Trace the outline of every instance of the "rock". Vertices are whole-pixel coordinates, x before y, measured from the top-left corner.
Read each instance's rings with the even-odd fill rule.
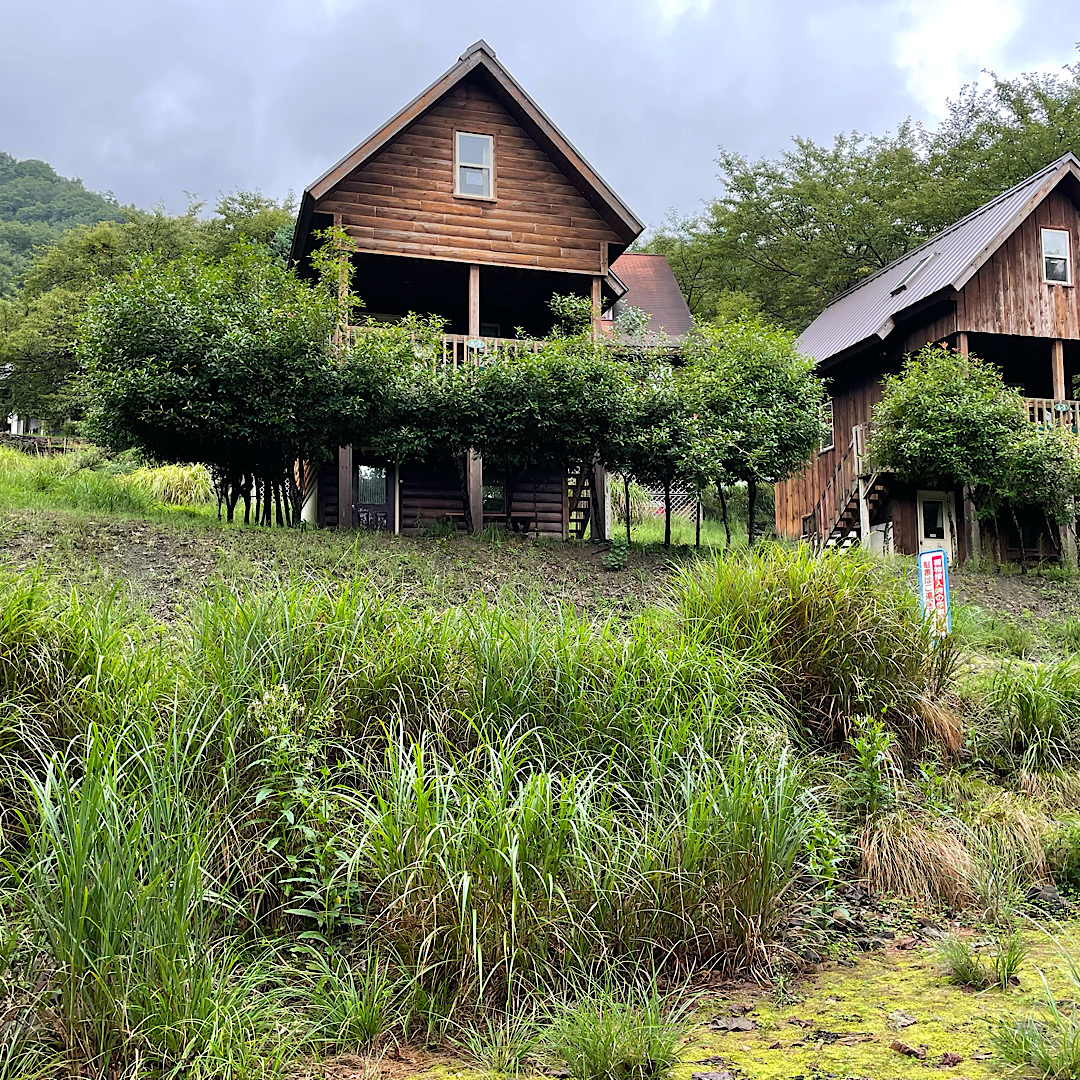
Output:
[[[901,1030],[917,1023],[917,1019],[907,1014],[900,1010],[889,1013],[888,1018],[890,1026],[897,1030]]]
[[[925,917],[920,917],[917,922],[918,927],[922,930],[932,929],[943,933],[943,928],[932,919]]]
[[[1050,915],[1067,915],[1071,907],[1053,884],[1044,884],[1031,886],[1026,893],[1026,899],[1031,906]]]
[[[816,965],[822,962],[821,956],[815,951],[809,948],[805,948],[800,952],[801,957],[806,963]]]
[[[885,940],[894,940],[896,935],[892,930],[884,929],[879,929],[875,935],[877,938]]]
[[[963,1060],[962,1055],[952,1052],[943,1052],[940,1061],[942,1066],[949,1067],[960,1064]]]
[[[935,940],[942,939],[946,936],[944,932],[936,927],[932,926],[927,926],[920,931],[922,937],[929,940]]]
[[[725,1033],[738,1031],[747,1032],[755,1030],[755,1025],[753,1021],[743,1016],[736,1017],[716,1017],[709,1024],[710,1029],[718,1032]]]
[[[920,1059],[925,1059],[927,1055],[928,1049],[924,1044],[917,1047],[913,1047],[899,1040],[894,1040],[890,1045],[892,1050],[902,1055]]]
[[[691,1074],[691,1080],[736,1080],[735,1075],[731,1070],[724,1070],[705,1072],[696,1072]]]

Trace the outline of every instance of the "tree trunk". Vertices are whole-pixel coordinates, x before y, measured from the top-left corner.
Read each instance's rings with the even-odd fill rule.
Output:
[[[1025,544],[1022,532],[1015,509],[1011,504],[1010,511],[1013,522],[1017,530],[1018,540],[1021,556],[1021,563],[1022,573],[1026,574],[1027,570],[1027,560]]]
[[[754,543],[757,491],[757,486],[756,479],[752,478],[747,482],[748,506],[748,546],[752,547]]]
[[[474,531],[474,527],[468,482],[467,455],[456,455],[455,460],[459,478],[459,484],[466,530],[471,535]]]
[[[630,500],[630,481],[628,475],[624,473],[623,479],[624,485],[624,500],[626,541],[628,548],[631,542],[631,523]]]
[[[726,498],[722,482],[718,481],[716,486],[720,504],[722,520],[725,532],[725,550],[731,547],[731,537],[730,528]]]
[[[244,525],[250,524],[251,516],[251,507],[252,485],[250,474],[245,473],[240,476],[240,490],[244,503]]]
[[[665,530],[664,545],[666,549],[670,548],[671,542],[671,496],[670,483],[666,483],[664,487]]]
[[[701,502],[699,496],[696,504],[695,525],[695,548],[700,549],[701,543]]]

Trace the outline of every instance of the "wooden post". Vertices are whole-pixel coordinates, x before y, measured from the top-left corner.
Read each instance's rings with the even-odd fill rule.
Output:
[[[1052,349],[1051,358],[1052,362],[1053,396],[1056,401],[1064,401],[1066,397],[1063,358],[1063,340],[1055,339],[1052,343]]]
[[[351,528],[353,524],[352,476],[353,472],[353,446],[338,447],[338,527],[342,529]]]
[[[483,501],[482,480],[483,466],[481,457],[469,451],[466,458],[468,500],[473,524],[473,532],[477,534],[483,527]],[[480,337],[480,266],[472,263],[469,268],[468,321],[468,336],[472,338]],[[466,358],[469,353],[466,346]]]
[[[601,308],[602,298],[602,286],[603,278],[595,275],[592,279],[591,295],[592,307],[592,319],[593,335],[596,340],[600,340],[601,330],[601,320],[602,312]]]
[[[956,351],[961,355],[967,357],[969,354],[969,348],[968,335],[966,331],[960,331],[957,335],[957,340]]]
[[[981,562],[981,531],[972,496],[972,489],[966,485],[963,490],[963,499],[967,553],[967,559],[976,563]]]
[[[468,325],[468,337],[478,337],[480,333],[480,266],[472,263],[469,267]]]
[[[858,479],[858,502],[860,529],[860,543],[864,549],[869,550],[870,520],[868,497],[869,481],[860,475]]]

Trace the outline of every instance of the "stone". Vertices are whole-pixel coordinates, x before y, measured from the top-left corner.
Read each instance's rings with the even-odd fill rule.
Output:
[[[1061,896],[1057,888],[1052,884],[1033,885],[1027,890],[1026,898],[1029,904],[1039,910],[1052,915],[1063,915],[1068,914],[1070,907],[1069,903]]]

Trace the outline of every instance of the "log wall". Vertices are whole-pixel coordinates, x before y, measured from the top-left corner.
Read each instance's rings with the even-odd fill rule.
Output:
[[[619,243],[617,234],[477,77],[464,80],[383,149],[341,181],[316,204],[316,213],[341,215],[341,222],[361,251],[511,266],[537,267],[600,274],[607,272],[607,243]],[[494,135],[494,199],[454,196],[454,132],[458,130]]]

